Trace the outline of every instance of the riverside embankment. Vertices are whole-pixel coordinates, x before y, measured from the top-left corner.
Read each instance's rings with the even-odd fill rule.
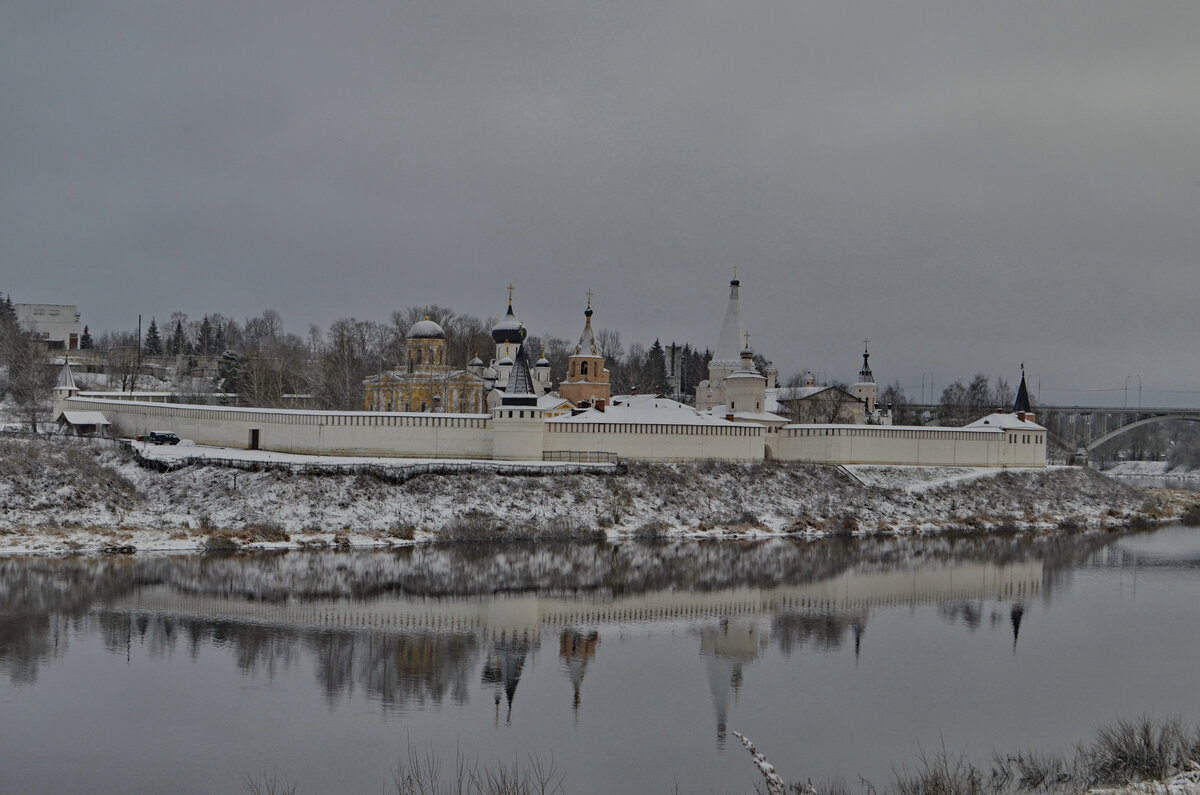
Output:
[[[85,443],[67,438],[0,438],[0,553],[93,551],[107,548],[194,549],[203,544],[280,546],[389,545],[437,539],[578,538],[648,536],[729,538],[776,534],[802,535],[1075,529],[1160,522],[1183,514],[1196,498],[1189,494],[1131,487],[1085,469],[1065,468],[1001,470],[760,464],[631,465],[592,471],[550,468],[520,474],[482,462],[476,469],[414,475],[395,468],[411,462],[378,460],[343,472],[325,465],[319,473],[294,462],[244,461],[239,469],[201,462],[169,468],[112,443]]]

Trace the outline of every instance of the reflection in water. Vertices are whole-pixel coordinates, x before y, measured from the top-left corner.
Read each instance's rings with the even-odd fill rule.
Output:
[[[573,709],[577,718],[581,699],[581,687],[588,663],[595,657],[600,641],[599,633],[595,631],[585,633],[572,628],[563,629],[560,638],[560,654],[573,688]]]
[[[702,628],[700,632],[701,645],[700,652],[704,658],[706,671],[717,720],[717,748],[725,748],[728,715],[731,703],[735,703],[743,685],[743,665],[756,660],[767,642],[767,638],[760,634],[758,622],[722,619],[718,624]]]
[[[320,688],[329,700],[361,689],[387,708],[467,701],[473,680],[492,687],[498,715],[503,701],[505,723],[512,721],[514,696],[528,655],[537,649],[543,629],[561,630],[559,653],[572,685],[577,710],[585,670],[595,658],[603,625],[663,621],[697,622],[715,699],[736,698],[742,668],[772,639],[785,656],[807,647],[819,652],[837,651],[852,636],[857,657],[872,608],[891,605],[937,604],[944,619],[978,629],[987,599],[1010,603],[1014,651],[1026,600],[1038,594],[1047,600],[1081,561],[1116,566],[1126,559],[1111,534],[1038,538],[865,539],[860,541],[587,545],[420,547],[391,552],[283,553],[225,557],[177,556],[124,558],[10,559],[0,560],[0,669],[15,686],[35,683],[41,666],[63,658],[71,632],[99,633],[110,652],[127,656],[133,644],[144,646],[156,658],[170,658],[181,648],[194,658],[204,646],[228,648],[240,671],[273,676],[311,658]]]
[[[507,631],[502,631],[499,637],[493,639],[482,671],[481,680],[483,684],[493,686],[497,723],[499,719],[502,695],[506,704],[505,723],[511,724],[513,700],[524,666],[526,658],[534,644],[530,639],[528,632],[509,635]]]

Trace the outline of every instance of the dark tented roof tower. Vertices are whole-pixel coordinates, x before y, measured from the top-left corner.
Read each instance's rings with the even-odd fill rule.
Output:
[[[537,406],[537,397],[533,389],[532,379],[528,357],[523,344],[518,349],[505,393],[502,399],[502,405],[509,406]]]
[[[1032,413],[1026,381],[1024,367],[1022,363],[1022,368],[1021,379],[1013,409],[1014,414],[1022,413],[1027,414]]]
[[[875,381],[873,374],[869,365],[869,341],[864,341],[863,363],[859,375],[859,383],[874,383]]]

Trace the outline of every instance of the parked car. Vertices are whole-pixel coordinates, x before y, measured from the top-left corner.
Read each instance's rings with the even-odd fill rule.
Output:
[[[180,439],[174,432],[158,431],[151,431],[143,437],[138,437],[138,441],[144,441],[156,444],[164,444],[175,445],[179,443]]]

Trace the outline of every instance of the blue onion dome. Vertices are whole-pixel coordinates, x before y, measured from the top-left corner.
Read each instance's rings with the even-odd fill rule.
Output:
[[[491,380],[493,381],[498,379],[499,375],[497,371],[494,367],[489,366],[482,372],[481,377],[486,380]]]
[[[491,331],[491,338],[497,344],[505,343],[514,344],[520,344],[525,340],[526,330],[514,314],[510,303],[505,317],[496,324]]]
[[[417,322],[410,328],[407,334],[407,339],[411,340],[428,339],[437,339],[444,340],[446,335],[442,327],[435,322],[431,321],[427,315],[423,320]]]
[[[473,358],[472,358],[468,364],[468,367],[482,367],[484,363],[477,355]]]
[[[544,355],[536,362],[535,367],[549,367],[551,366],[549,361]]]
[[[498,367],[510,366],[514,366],[514,361],[510,356],[505,356],[496,363]]]

